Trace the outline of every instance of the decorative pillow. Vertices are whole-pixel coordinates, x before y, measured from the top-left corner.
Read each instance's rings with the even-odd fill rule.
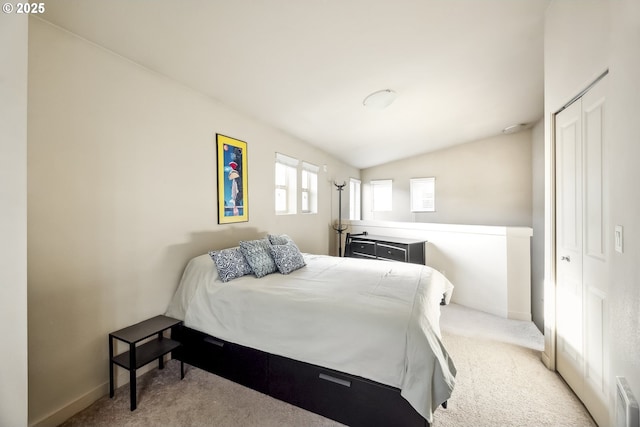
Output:
[[[285,245],[290,243],[294,243],[292,239],[287,235],[285,234],[279,235],[275,235],[269,234],[268,237],[269,240],[272,245]]]
[[[236,247],[237,248],[232,248],[209,252],[209,254],[215,263],[218,270],[219,276],[223,282],[227,282],[233,279],[252,273],[252,270],[250,266],[247,262],[240,249]]]
[[[283,274],[288,274],[293,271],[303,267],[306,265],[305,261],[297,246],[292,243],[288,244],[270,246],[271,253],[279,271]]]
[[[241,251],[256,277],[260,278],[276,271],[277,271],[277,267],[271,255],[270,250],[271,245],[268,239],[264,237],[264,239],[249,241],[243,241],[239,242]]]

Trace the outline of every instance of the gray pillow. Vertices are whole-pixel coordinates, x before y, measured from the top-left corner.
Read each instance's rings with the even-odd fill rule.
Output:
[[[260,278],[276,271],[277,271],[277,267],[271,255],[270,250],[271,245],[268,238],[249,241],[243,241],[239,242],[241,251],[256,277]]]
[[[294,243],[292,239],[287,235],[285,234],[279,235],[275,235],[269,234],[268,237],[269,240],[272,245],[285,245],[289,243]]]
[[[219,277],[223,282],[227,282],[233,279],[252,273],[252,270],[239,248],[231,248],[218,251],[210,251],[209,254],[215,263],[218,270]]]
[[[304,267],[306,264],[303,257],[298,248],[293,242],[285,245],[272,245],[270,249],[274,260],[280,273],[284,274],[288,274],[293,271]]]

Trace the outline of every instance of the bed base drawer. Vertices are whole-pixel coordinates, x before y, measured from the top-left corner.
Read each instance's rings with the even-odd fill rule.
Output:
[[[269,394],[276,398],[351,426],[396,426],[425,427],[429,424],[420,416],[400,394],[398,389],[381,384],[362,378],[330,370],[279,356],[271,355],[269,365]]]
[[[268,354],[251,348],[228,342],[188,328],[183,327],[175,331],[177,340],[182,343],[182,351],[178,353],[176,357],[191,365],[223,377],[235,382],[264,393],[268,392],[267,376],[268,372]]]
[[[174,355],[177,359],[196,367],[221,376],[286,402],[353,427],[387,426],[420,427],[429,427],[429,423],[417,413],[400,394],[400,390],[369,380],[283,357],[224,341],[184,326],[172,329],[172,338],[183,344]]]

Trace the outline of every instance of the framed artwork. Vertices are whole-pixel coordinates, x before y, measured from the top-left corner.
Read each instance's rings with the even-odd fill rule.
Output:
[[[410,179],[410,188],[411,212],[435,212],[435,177],[431,177],[429,178],[420,178]]]
[[[216,134],[217,146],[218,216],[218,224],[224,224],[242,222],[248,221],[247,152],[247,143],[224,135]]]

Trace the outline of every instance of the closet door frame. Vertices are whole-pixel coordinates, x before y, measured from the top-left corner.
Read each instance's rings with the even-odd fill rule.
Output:
[[[609,422],[608,405],[610,397],[608,336],[610,332],[608,311],[610,240],[607,179],[609,166],[606,161],[606,129],[605,118],[606,80],[602,81],[609,71],[605,71],[601,76],[552,115],[550,134],[551,141],[549,154],[551,169],[548,174],[550,195],[547,199],[549,206],[547,210],[549,229],[546,236],[550,243],[545,246],[551,253],[545,257],[545,267],[550,274],[546,274],[545,295],[545,349],[542,358],[544,363],[551,369],[565,372],[569,376],[565,378],[600,425],[605,425]],[[562,161],[557,139],[560,124],[557,117],[563,112],[579,103],[580,148],[576,150],[579,166],[577,188],[581,193],[577,199],[580,212],[579,260],[572,257],[571,264],[576,260],[577,275],[581,278],[580,285],[575,294],[581,306],[577,315],[580,322],[580,337],[574,341],[578,348],[574,366],[568,366],[565,352],[562,358],[557,357],[567,343],[559,334],[559,325],[563,320],[563,292],[571,288],[571,284],[561,283],[568,264],[561,236],[563,216],[560,186],[565,185],[559,175]]]

